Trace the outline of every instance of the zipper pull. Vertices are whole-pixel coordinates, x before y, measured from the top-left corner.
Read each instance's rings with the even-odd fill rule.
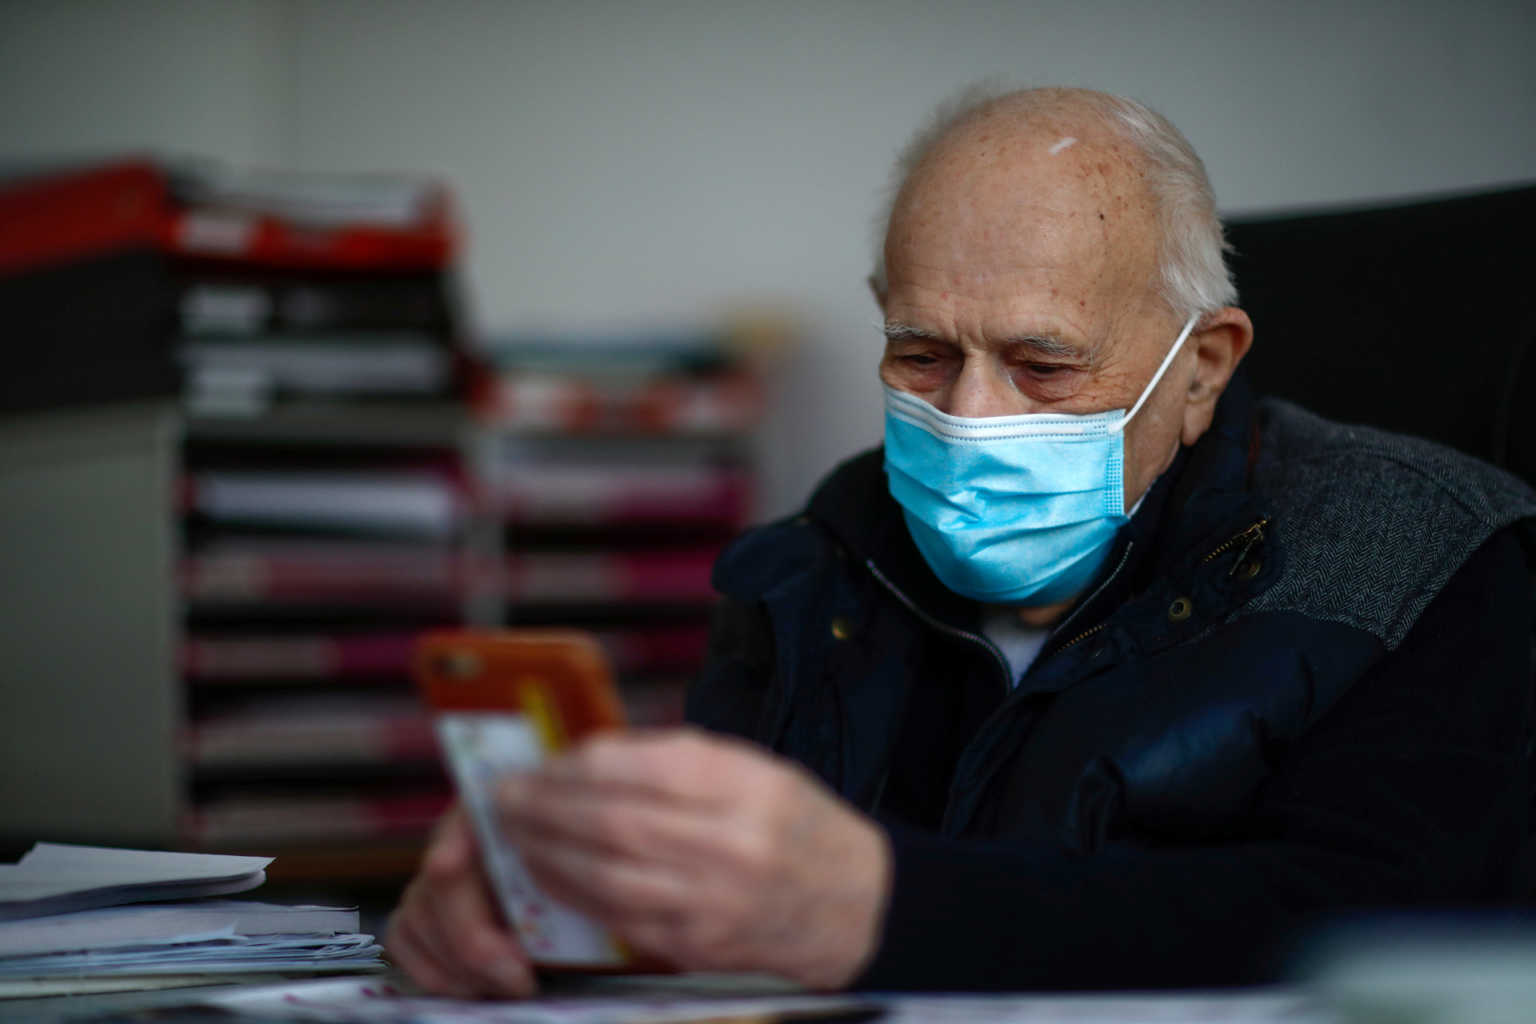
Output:
[[[1234,560],[1227,574],[1229,578],[1235,575],[1239,567],[1243,565],[1254,546],[1263,540],[1262,523],[1256,523],[1245,532],[1246,541]]]

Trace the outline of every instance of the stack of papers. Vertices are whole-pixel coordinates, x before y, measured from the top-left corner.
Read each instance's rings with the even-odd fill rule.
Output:
[[[39,980],[65,979],[69,988],[103,988],[106,979],[118,979],[117,987],[139,987],[131,979],[199,978],[256,972],[300,973],[382,970],[381,951],[371,935],[359,934],[356,909],[281,905],[211,898],[259,886],[271,858],[157,852],[39,843],[16,865],[0,865],[0,996],[39,994]]]
[[[359,922],[356,910],[306,906],[283,906],[247,901],[209,899],[173,904],[151,904],[107,908],[0,923],[0,972],[8,969],[14,957],[185,941],[189,937],[219,938],[287,933],[313,933],[327,936],[355,931]]]

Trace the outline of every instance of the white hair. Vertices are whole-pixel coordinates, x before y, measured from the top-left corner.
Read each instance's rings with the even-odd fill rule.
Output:
[[[1047,116],[1088,112],[1135,149],[1142,159],[1158,225],[1159,295],[1180,320],[1237,303],[1237,290],[1223,255],[1229,251],[1205,166],[1186,138],[1167,118],[1137,101],[1111,94],[1082,89],[1048,88],[1008,91],[987,82],[970,87],[940,107],[899,153],[877,225],[877,249],[872,283],[881,294],[886,290],[883,244],[895,200],[911,175],[945,135],[1002,102],[1021,102]]]

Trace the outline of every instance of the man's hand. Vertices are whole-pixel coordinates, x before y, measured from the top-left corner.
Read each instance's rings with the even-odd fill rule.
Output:
[[[460,997],[525,997],[536,991],[531,965],[524,951],[503,924],[477,855],[472,829],[462,809],[454,807],[440,820],[417,875],[403,893],[401,904],[390,920],[385,942],[390,960],[423,988],[438,994]]]
[[[498,794],[503,828],[538,883],[553,898],[598,919],[633,949],[690,970],[746,970],[775,972],[815,988],[837,988],[852,981],[875,951],[890,883],[891,856],[884,834],[798,766],[745,744],[685,729],[596,737],[534,772],[507,778]]]

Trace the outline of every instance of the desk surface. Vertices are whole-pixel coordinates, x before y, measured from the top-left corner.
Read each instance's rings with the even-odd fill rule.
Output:
[[[1336,1018],[1300,992],[1278,989],[1231,992],[1184,992],[1151,994],[807,996],[765,979],[704,976],[664,979],[592,979],[527,1003],[470,1003],[442,1000],[379,998],[381,979],[372,977],[296,981],[285,985],[234,986],[0,1001],[0,1021],[84,1021],[189,1004],[206,1003],[260,1015],[260,1019],[335,1020],[396,1024],[410,1021],[487,1024],[592,1024],[629,1019],[643,1012],[648,1020],[710,1020],[773,1021],[772,1008],[832,1009],[876,1002],[885,1008],[882,1024],[1181,1024],[1185,1022],[1243,1024],[1335,1024]]]

